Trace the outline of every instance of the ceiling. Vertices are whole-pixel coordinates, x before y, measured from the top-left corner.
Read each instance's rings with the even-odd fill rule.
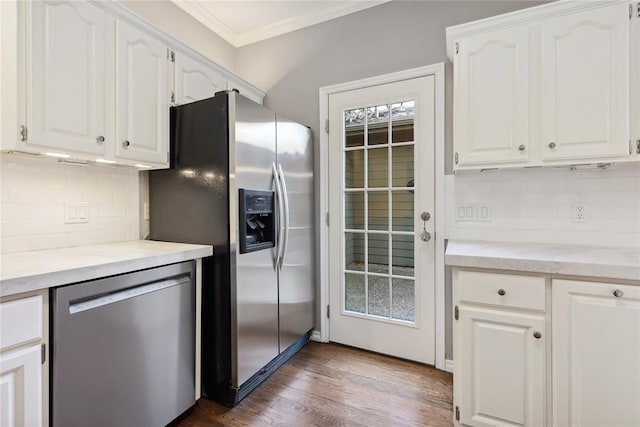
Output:
[[[265,0],[257,1],[233,0],[222,1],[212,0],[171,0],[178,6],[234,46],[239,47],[293,31],[365,9],[390,1],[391,0],[298,0],[276,1]]]

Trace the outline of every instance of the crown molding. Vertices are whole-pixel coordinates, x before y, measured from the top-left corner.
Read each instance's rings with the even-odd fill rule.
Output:
[[[172,0],[174,4],[192,16],[197,20],[231,44],[237,48],[310,26],[386,3],[393,0],[350,1],[336,2],[312,12],[264,26],[245,32],[237,33],[205,9],[202,5],[195,1],[188,1]]]

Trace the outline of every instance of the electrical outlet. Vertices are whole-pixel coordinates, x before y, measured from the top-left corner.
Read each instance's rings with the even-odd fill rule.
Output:
[[[89,202],[66,202],[65,205],[65,217],[64,222],[65,224],[82,223],[89,223]]]
[[[488,222],[492,221],[491,220],[491,213],[490,208],[489,206],[484,204],[479,204],[477,210],[477,221]]]
[[[465,222],[472,221],[476,220],[476,206],[472,204],[460,204],[462,205],[457,205],[456,210],[456,222]]]
[[[574,223],[586,223],[588,219],[587,214],[587,208],[585,204],[581,203],[573,203],[571,206],[571,221]]]

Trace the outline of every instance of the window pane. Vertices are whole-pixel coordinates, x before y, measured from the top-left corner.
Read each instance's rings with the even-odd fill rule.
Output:
[[[364,244],[365,238],[364,234],[358,233],[347,233],[345,235],[345,269],[355,271],[364,271],[364,256],[365,258]]]
[[[348,147],[364,146],[364,132],[365,112],[364,108],[353,109],[345,111],[345,146]]]
[[[379,105],[381,106],[368,107],[367,111],[368,141],[368,145],[388,144],[389,120],[389,112],[388,105]]]
[[[366,298],[365,293],[365,275],[361,274],[345,273],[345,310],[360,313],[366,313],[366,307],[365,302]]]
[[[410,142],[414,140],[414,101],[407,101],[402,103],[392,104],[392,143],[406,142]]]
[[[392,191],[392,231],[414,231],[414,192],[407,190]]]
[[[368,292],[369,290],[368,298],[368,313],[374,315],[389,317],[389,310],[390,306],[389,297],[389,277],[379,277],[368,275]]]
[[[386,234],[368,234],[368,272],[388,274],[389,270],[389,236]]]
[[[353,151],[345,151],[345,188],[364,188],[364,150],[357,150]]]
[[[345,216],[345,229],[364,229],[364,191],[359,191],[355,192],[345,192],[345,204],[344,208]]]
[[[414,148],[413,144],[408,146],[392,147],[392,187],[414,187]]]
[[[388,230],[388,215],[389,217],[388,195],[388,191],[370,191],[368,194],[368,226],[369,230]]]
[[[392,278],[392,318],[409,321],[415,321],[415,290],[414,281],[411,280]]]
[[[381,187],[388,187],[388,147],[383,148],[369,149],[368,152],[368,185],[370,188]]]
[[[416,238],[412,235],[392,235],[392,274],[397,275],[412,277],[414,276],[414,240]]]

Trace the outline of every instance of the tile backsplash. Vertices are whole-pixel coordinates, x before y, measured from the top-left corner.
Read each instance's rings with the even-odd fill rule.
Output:
[[[549,168],[487,171],[446,176],[446,238],[453,239],[531,242],[623,247],[640,247],[640,164],[617,165],[605,170],[591,168],[587,169]],[[486,205],[490,217],[488,221],[460,221],[456,218],[458,209],[463,206],[471,206],[476,209]],[[577,218],[572,218],[572,211],[579,205],[583,206],[586,213],[586,222],[575,222]]]
[[[130,168],[96,165],[73,165],[58,162],[54,159],[2,153],[0,159],[0,252],[4,253],[130,240],[139,238],[139,171]],[[65,203],[86,202],[89,206],[89,222],[65,224]]]

